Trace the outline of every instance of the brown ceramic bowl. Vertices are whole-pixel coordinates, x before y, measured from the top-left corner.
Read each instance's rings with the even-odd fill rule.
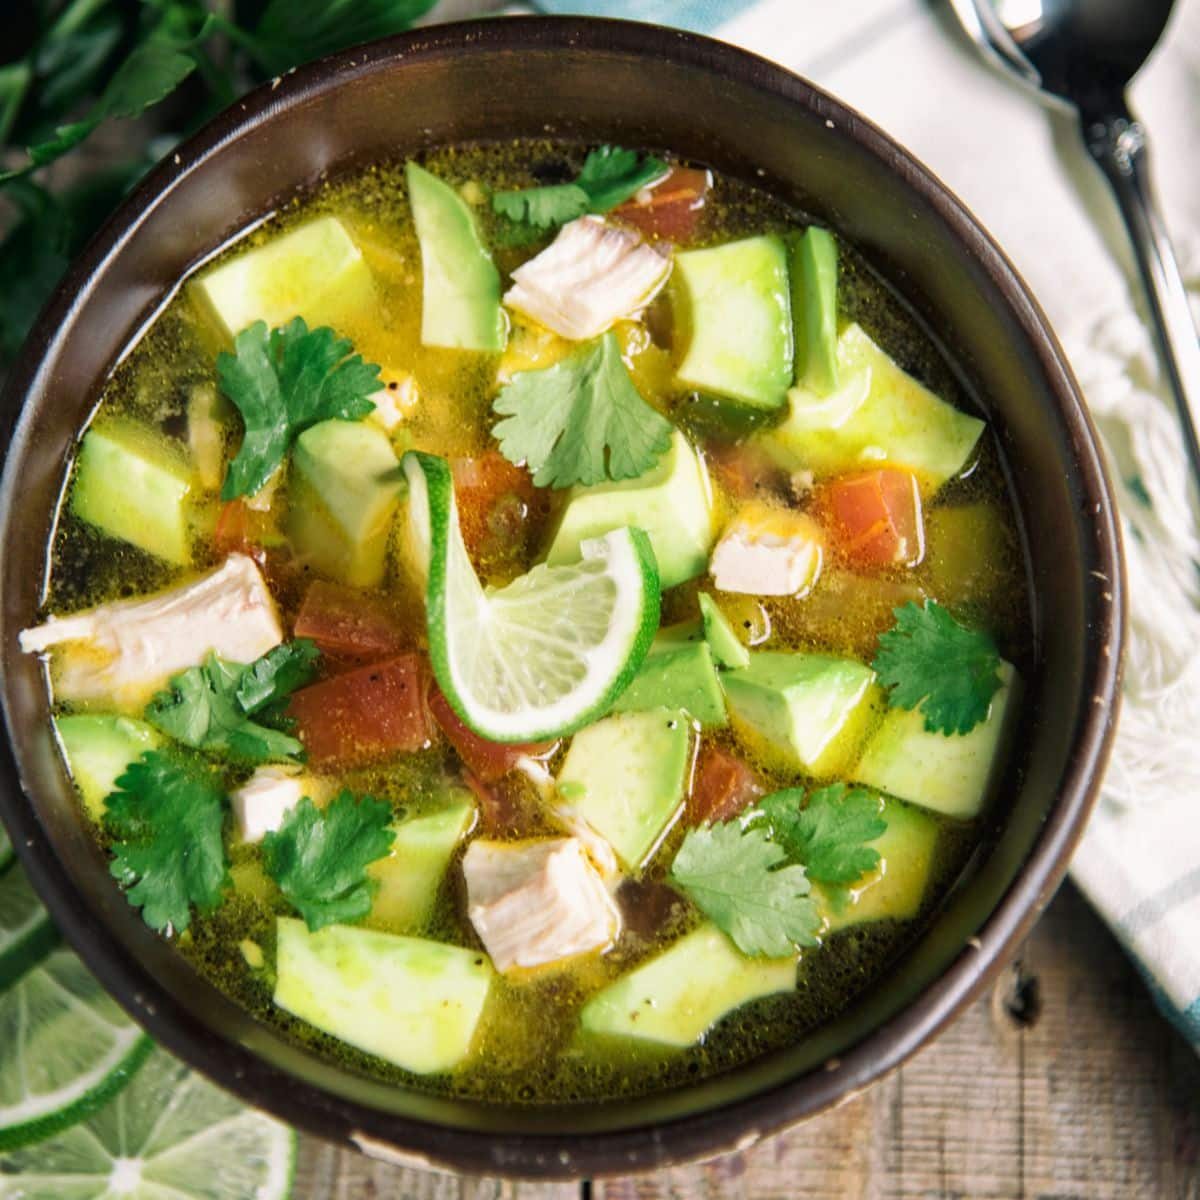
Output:
[[[1093,801],[1112,732],[1121,650],[1122,583],[1117,529],[1092,429],[1058,346],[1034,300],[991,239],[937,180],[874,126],[804,81],[756,57],[702,38],[629,23],[557,19],[507,19],[436,28],[344,53],[293,73],[234,106],[155,170],[75,263],[30,338],[9,382],[4,411],[14,423],[0,495],[2,702],[10,740],[0,810],[32,880],[68,939],[111,992],[168,1048],[240,1096],[305,1130],[406,1163],[507,1176],[576,1177],[632,1172],[749,1144],[854,1093],[905,1059],[982,990],[1030,927],[1059,883]],[[999,438],[1020,515],[1034,590],[1036,666],[1028,682],[1016,756],[996,816],[974,861],[938,915],[885,979],[804,1042],[693,1086],[641,1099],[552,1109],[503,1107],[436,1099],[360,1077],[288,1041],[232,1004],[143,923],[110,880],[103,856],[77,818],[75,799],[51,736],[44,679],[36,659],[18,653],[17,630],[34,622],[46,571],[45,545],[74,440],[113,364],[191,270],[236,231],[333,171],[446,142],[541,134],[665,149],[766,186],[848,237],[934,336]]]

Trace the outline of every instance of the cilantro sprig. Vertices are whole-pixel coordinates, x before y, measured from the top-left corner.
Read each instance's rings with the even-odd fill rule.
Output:
[[[147,925],[161,932],[183,933],[190,925],[193,907],[204,913],[216,907],[230,881],[222,837],[225,795],[211,772],[157,749],[145,753],[116,779],[116,790],[107,797],[104,822],[113,839],[110,873],[124,886],[129,903],[140,909]]]
[[[785,850],[772,839],[767,828],[743,827],[735,821],[693,829],[687,834],[670,868],[669,881],[685,893],[747,956],[783,957],[794,953],[796,946],[815,945],[822,920],[804,867],[789,863]]]
[[[657,179],[669,170],[668,164],[652,156],[641,156],[635,151],[605,144],[589,153],[575,182],[516,190],[496,191],[492,196],[493,210],[511,220],[540,229],[547,229],[564,224],[587,213],[602,214],[618,206],[647,184]]]
[[[244,441],[229,466],[221,492],[223,501],[257,493],[281,464],[295,439],[310,426],[328,419],[356,420],[366,416],[376,407],[369,397],[380,388],[380,368],[352,352],[352,343],[325,326],[310,330],[299,316],[286,325],[269,331],[264,321],[255,322],[235,337],[235,353],[221,352],[216,363],[221,392],[238,408],[245,426]]]
[[[1003,684],[999,671],[1002,660],[991,636],[983,631],[966,627],[935,601],[927,600],[921,608],[912,601],[894,610],[895,626],[879,636],[879,648],[872,665],[884,687],[889,689],[888,703],[892,706],[907,709],[920,708],[926,730],[946,735],[965,734],[987,718],[993,697]]]
[[[302,639],[275,647],[268,654],[248,665],[226,662],[213,652],[200,667],[190,668],[171,678],[168,688],[154,696],[144,715],[153,725],[187,746],[206,751],[223,751],[249,762],[295,757],[303,752],[303,744],[291,735],[264,723],[288,694],[312,678],[319,653],[313,642]],[[263,720],[252,720],[258,714]]]
[[[505,457],[515,464],[528,466],[537,486],[567,487],[635,477],[649,470],[670,445],[672,425],[642,398],[626,369],[616,336],[611,332],[551,367],[518,373],[498,394],[492,409],[504,418],[492,430]]]
[[[303,918],[311,932],[330,924],[358,920],[369,913],[378,882],[366,876],[367,865],[387,855],[396,834],[389,827],[392,817],[391,805],[368,796],[357,798],[347,789],[322,810],[306,797],[288,813],[279,831],[266,834],[262,846],[266,871]]]

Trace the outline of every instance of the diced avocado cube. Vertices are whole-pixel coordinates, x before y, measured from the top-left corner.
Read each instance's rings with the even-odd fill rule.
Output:
[[[406,180],[421,253],[423,286],[421,340],[424,345],[458,349],[500,352],[504,347],[508,330],[501,306],[499,273],[481,241],[468,205],[453,188],[411,161],[406,166]]]
[[[190,560],[186,506],[192,487],[192,474],[182,453],[164,436],[130,419],[108,418],[88,429],[78,454],[70,504],[73,514],[109,535],[128,542],[171,563],[185,566]]]
[[[765,752],[789,765],[820,776],[834,773],[850,748],[855,734],[861,735],[861,723],[868,717],[872,704],[874,671],[857,661],[824,655],[767,651],[751,653],[748,667],[724,673],[722,680],[733,721],[749,729],[764,745]]]
[[[744,239],[711,248],[676,253],[672,282],[673,298],[686,341],[686,350],[675,374],[682,384],[759,409],[775,410],[784,404],[793,373],[793,338],[787,253],[783,240],[771,234]]]
[[[580,1020],[584,1032],[628,1038],[681,1047],[696,1044],[719,1019],[753,999],[794,989],[796,981],[796,958],[752,959],[742,955],[714,925],[706,923],[670,946],[667,950],[625,975],[596,994],[582,1009]]]
[[[144,721],[119,715],[86,713],[58,716],[54,721],[72,779],[79,791],[86,811],[97,822],[104,816],[106,798],[114,791],[116,778],[145,752],[160,745],[163,737]]]
[[[277,919],[275,1004],[333,1037],[415,1073],[430,1074],[450,1071],[468,1057],[495,971],[484,953],[428,940],[336,924],[311,934],[301,919]]]
[[[380,883],[374,898],[368,923],[394,932],[417,933],[427,924],[453,853],[475,821],[475,805],[468,797],[436,813],[410,818],[394,825],[395,839],[388,855],[367,867],[368,875]]]
[[[724,697],[709,643],[698,638],[694,640],[670,631],[662,631],[656,638],[635,677],[613,706],[613,712],[640,711],[663,707],[682,710],[706,728],[723,727],[728,723]]]
[[[789,414],[781,424],[763,436],[762,444],[785,468],[811,470],[819,479],[882,462],[914,470],[926,491],[932,492],[961,471],[971,457],[985,424],[946,403],[901,369],[857,324],[850,324],[838,338],[837,360],[840,388],[824,397],[801,385],[789,391]]]
[[[634,871],[644,864],[678,815],[683,804],[692,751],[691,724],[683,712],[661,708],[645,712],[628,712],[612,715],[580,731],[573,739],[558,776],[559,789],[572,796],[572,805],[577,815],[608,842],[624,865]]]
[[[924,812],[894,799],[884,801],[881,815],[887,824],[886,832],[869,844],[881,855],[878,867],[848,886],[849,902],[840,907],[830,903],[829,892],[819,884],[814,884],[814,892],[821,899],[830,932],[853,925],[883,919],[909,920],[918,914],[927,891],[940,827],[935,819]]]
[[[871,737],[853,774],[854,780],[953,818],[970,819],[979,814],[988,795],[989,784],[998,761],[1006,715],[1018,680],[1010,664],[1003,663],[1000,670],[1003,686],[993,697],[987,718],[965,735],[926,731],[922,710],[889,709],[879,729]]]
[[[838,386],[837,349],[837,292],[838,266],[836,241],[828,230],[812,225],[800,236],[790,241],[793,318],[796,340],[796,382],[817,395],[827,395]]]
[[[374,294],[372,276],[360,250],[340,220],[325,215],[233,257],[200,275],[190,286],[193,296],[213,315],[231,338],[259,319],[271,327],[283,325],[299,315],[312,327],[334,325],[371,304]]]
[[[401,477],[397,458],[387,433],[371,423],[330,420],[312,426],[297,438],[291,464],[287,531],[300,555],[323,573],[358,587],[376,587],[384,577],[389,534],[399,500]]]
[[[703,464],[684,436],[676,431],[669,449],[648,472],[634,479],[572,488],[547,554],[550,566],[578,562],[581,542],[629,525],[644,529],[656,554],[661,586],[666,589],[704,572],[714,538],[711,491]]]
[[[738,637],[732,625],[715,600],[708,593],[700,592],[697,596],[703,623],[704,635],[712,651],[713,658],[719,666],[736,669],[748,666],[750,658],[749,651]]]

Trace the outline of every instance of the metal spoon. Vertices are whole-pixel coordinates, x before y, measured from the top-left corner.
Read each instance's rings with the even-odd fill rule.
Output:
[[[1177,406],[1196,487],[1200,490],[1200,445],[1195,404],[1200,402],[1200,345],[1174,252],[1157,204],[1150,176],[1147,131],[1128,109],[1124,89],[1151,53],[1166,25],[1175,0],[950,0],[959,21],[986,56],[1046,96],[1067,102],[1077,108],[1084,144],[1111,184],[1133,244],[1156,327],[1163,365]]]

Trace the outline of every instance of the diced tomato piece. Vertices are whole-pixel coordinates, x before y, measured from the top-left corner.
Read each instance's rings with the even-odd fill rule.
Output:
[[[496,561],[523,557],[527,546],[538,536],[549,510],[547,489],[536,488],[528,471],[509,462],[499,451],[490,450],[477,457],[452,459],[451,465],[461,529],[467,550],[476,566],[486,572]]]
[[[250,511],[240,498],[222,504],[219,512],[212,539],[214,549],[218,556],[223,558],[232,553],[246,553],[251,546],[250,537]]]
[[[910,471],[894,468],[882,468],[835,480],[824,489],[823,505],[829,513],[835,544],[847,558],[861,565],[872,566],[900,565],[912,567],[918,564],[924,556],[924,538],[921,502],[916,477]]]
[[[614,210],[612,214],[646,234],[679,243],[685,243],[694,237],[711,181],[711,174],[706,170],[677,166],[650,188]]]
[[[411,640],[405,637],[395,618],[379,600],[348,588],[316,579],[309,585],[293,627],[294,636],[313,640],[324,655],[355,661],[372,661],[396,655],[411,645]]]
[[[504,744],[491,741],[478,735],[463,723],[440,690],[435,687],[430,692],[428,703],[430,712],[468,770],[484,784],[492,783],[508,773],[522,756],[540,757],[552,750],[556,743],[520,744]]]
[[[417,654],[406,654],[345,673],[297,691],[291,698],[287,714],[296,719],[297,735],[305,746],[309,762],[315,766],[351,764],[418,750],[429,744],[431,729],[425,701],[427,674],[423,661]]]
[[[762,795],[764,790],[754,773],[742,760],[717,747],[707,744],[702,747],[695,770],[693,787],[687,805],[687,822],[692,825],[727,821],[736,816]]]

